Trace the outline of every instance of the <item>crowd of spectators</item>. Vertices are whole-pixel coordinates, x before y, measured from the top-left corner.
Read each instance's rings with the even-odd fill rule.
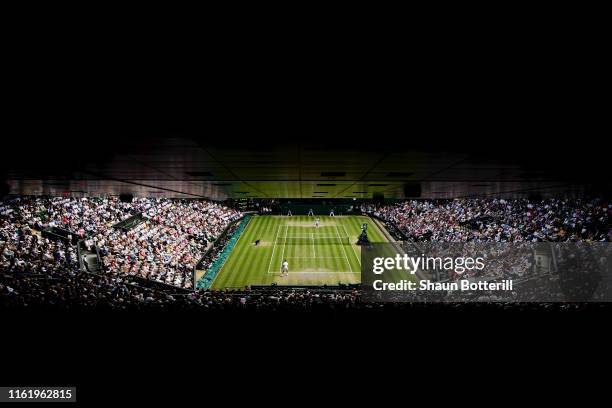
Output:
[[[518,199],[514,200],[498,199],[456,199],[452,200],[411,200],[391,205],[362,205],[361,210],[390,223],[429,256],[443,256],[456,251],[458,255],[465,250],[461,244],[473,244],[485,257],[487,266],[484,272],[475,270],[461,274],[451,273],[446,278],[457,279],[484,276],[488,278],[511,279],[523,278],[533,272],[535,261],[533,255],[537,242],[612,242],[612,204],[599,200],[567,200],[557,199],[535,200]],[[509,243],[512,245],[490,245]]]
[[[197,263],[205,252],[209,243],[215,239],[231,222],[240,217],[240,213],[216,203],[192,200],[187,201],[159,199],[145,207],[143,214],[146,221],[127,231],[119,229],[108,229],[101,231],[93,239],[100,249],[106,269],[145,278],[187,289],[193,288],[193,272]]]
[[[233,232],[238,228],[238,224],[232,224],[225,234],[216,241],[214,246],[205,255],[201,260],[200,264],[198,264],[198,269],[206,270],[218,259],[221,252],[225,246],[232,236]]]
[[[71,270],[78,267],[77,251],[71,240],[54,240],[42,236],[41,232],[52,227],[60,228],[68,233],[83,239],[85,248],[92,252],[97,245],[107,272],[111,273],[118,272],[156,281],[187,289],[193,287],[193,268],[210,243],[234,220],[242,216],[239,212],[213,202],[198,200],[184,200],[137,198],[130,202],[123,202],[115,198],[20,197],[3,202],[0,208],[0,243],[2,271],[18,271],[34,273],[45,273],[49,268],[62,266]],[[145,221],[130,229],[112,228],[116,224],[140,212]]]
[[[481,297],[465,303],[466,298],[460,298],[453,302],[385,303],[362,302],[359,289],[325,289],[272,288],[261,290],[255,289],[216,291],[197,291],[186,293],[179,293],[140,286],[128,282],[122,274],[95,275],[63,268],[50,268],[45,277],[0,274],[0,309],[57,310],[127,310],[144,311],[148,310],[207,311],[302,311],[306,312],[319,311],[368,311],[454,309],[542,309],[571,310],[595,308],[609,308],[610,303],[556,303],[537,301],[530,303],[503,302],[491,303]],[[548,287],[543,282],[541,287],[529,288],[534,300],[538,300],[538,292],[545,291],[547,300],[551,298]],[[557,302],[567,300],[566,296],[559,294]]]
[[[59,267],[69,269],[76,268],[78,263],[76,248],[68,242],[43,238],[36,228],[42,225],[32,214],[41,207],[29,207],[30,202],[19,201],[17,205],[4,203],[0,204],[0,271],[18,274],[28,273],[37,274],[45,274],[48,270]]]
[[[373,214],[385,220],[393,222],[408,238],[416,240],[450,242],[511,242],[526,241],[530,242],[549,241],[612,241],[612,231],[610,221],[612,217],[612,204],[598,199],[590,200],[549,199],[533,201],[525,199],[456,199],[454,200],[408,200],[395,205],[362,205],[362,211]]]
[[[15,309],[26,308],[30,309],[87,310],[97,309],[122,310],[202,310],[206,311],[241,310],[310,310],[314,308],[329,309],[355,309],[361,307],[368,308],[372,305],[360,304],[358,290],[329,291],[287,289],[281,290],[203,291],[181,292],[141,286],[127,280],[125,275],[120,273],[110,273],[99,275],[89,274],[74,268],[55,267],[51,266],[44,276],[11,274],[0,272],[0,309]]]
[[[331,290],[282,289],[229,291],[181,291],[177,288],[191,288],[193,267],[215,238],[234,220],[241,216],[239,212],[215,203],[193,200],[137,199],[127,204],[113,198],[42,198],[22,197],[0,203],[0,307],[35,307],[71,309],[90,308],[129,309],[264,310],[341,310],[419,307],[414,305],[380,305],[361,302],[359,291],[355,289]],[[610,223],[611,205],[598,200],[567,200],[553,199],[537,201],[519,200],[475,200],[407,201],[391,206],[363,205],[361,210],[393,223],[404,234],[413,240],[430,242],[497,243],[511,242],[522,244],[543,241],[612,241]],[[98,246],[106,267],[105,274],[90,274],[79,269],[76,248],[70,241],[51,239],[40,234],[47,227],[59,227],[85,239],[88,246]],[[533,259],[523,259],[524,266],[510,260],[506,253],[499,256],[500,268],[519,277],[532,263]],[[143,214],[144,221],[129,230],[112,228],[114,224],[136,214]],[[163,289],[134,284],[129,275],[166,283],[178,287]],[[205,259],[204,266],[211,263],[218,252],[212,251],[209,259]]]
[[[67,230],[80,237],[84,237],[104,228],[108,228],[119,221],[142,210],[144,203],[142,199],[129,203],[123,202],[115,198],[74,198],[52,197],[20,197],[3,204],[7,212],[14,214],[23,222],[32,228],[42,230],[48,227],[57,227]]]

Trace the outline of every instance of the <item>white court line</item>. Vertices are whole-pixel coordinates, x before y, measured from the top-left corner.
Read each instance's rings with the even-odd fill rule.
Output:
[[[285,259],[344,259],[344,257],[339,257],[329,256],[325,257],[318,256],[320,257],[288,257]]]
[[[299,234],[289,235],[285,237],[280,237],[283,238],[310,238],[314,235],[318,238],[334,238],[338,235],[332,234],[316,234],[310,233],[312,234]]]
[[[346,250],[344,249],[344,245],[341,245],[341,246],[343,250],[344,256],[346,260],[350,270],[352,271],[352,268],[350,262],[346,253]],[[340,236],[338,227],[336,225],[335,228],[337,233],[338,239],[339,237],[340,243],[342,241]]]
[[[355,248],[351,242],[350,245],[353,250],[354,254],[355,254],[358,261],[359,265],[361,265],[361,261],[360,257],[357,253],[355,249]],[[348,232],[344,226],[345,225],[341,225],[344,230],[346,235],[348,236]],[[350,240],[350,237],[349,238]]]
[[[280,224],[278,227],[277,225],[277,230],[274,243],[272,255],[270,259],[270,261],[268,269],[268,273],[270,273],[270,269],[271,265],[273,259],[276,246],[277,245],[278,235],[280,228]]]

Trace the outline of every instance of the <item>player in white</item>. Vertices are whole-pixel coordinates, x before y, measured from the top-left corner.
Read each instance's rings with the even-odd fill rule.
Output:
[[[288,276],[289,266],[289,265],[286,259],[285,259],[282,264],[281,271],[281,276]]]
[[[315,220],[315,228],[318,228],[320,224],[320,220],[321,219],[317,218]]]

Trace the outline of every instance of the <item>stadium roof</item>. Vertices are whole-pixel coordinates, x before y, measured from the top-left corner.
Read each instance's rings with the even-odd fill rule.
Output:
[[[442,145],[431,140],[426,144],[411,143],[408,137],[401,142],[380,143],[373,138],[367,143],[361,141],[339,140],[332,145],[321,140],[294,144],[281,140],[262,142],[258,136],[247,142],[215,139],[214,144],[201,137],[163,135],[132,138],[73,139],[68,147],[62,144],[28,149],[25,156],[4,155],[2,170],[13,194],[45,194],[98,195],[128,193],[143,196],[206,197],[215,199],[238,198],[371,198],[376,194],[384,194],[385,198],[400,198],[416,196],[420,187],[422,198],[443,198],[487,196],[522,197],[534,195],[574,195],[611,186],[604,163],[595,163],[589,168],[543,151],[514,146],[510,139],[502,150],[496,140],[477,149],[472,145]]]
[[[333,69],[333,64],[305,66],[301,55],[293,64],[296,70],[280,65],[232,63],[206,63],[206,68],[217,72],[204,74],[199,64],[190,76],[184,65],[167,58],[170,70],[157,61],[130,72],[126,66],[102,65],[98,58],[88,66],[101,68],[95,74],[87,69],[66,69],[62,64],[46,64],[43,72],[38,63],[28,65],[27,80],[19,81],[16,94],[11,96],[4,116],[16,123],[4,132],[0,156],[0,182],[7,179],[14,194],[108,194],[131,193],[148,196],[207,197],[222,199],[229,197],[371,197],[375,193],[398,198],[413,194],[419,184],[423,197],[516,196],[598,192],[610,187],[609,147],[596,137],[606,138],[606,107],[589,93],[601,86],[590,65],[587,75],[579,75],[565,64],[545,56],[536,63],[511,62],[504,51],[496,63],[486,54],[481,63],[450,64],[446,53],[442,61],[422,66],[419,73],[408,73],[404,64],[387,64],[372,60],[381,72],[359,71],[361,63]]]

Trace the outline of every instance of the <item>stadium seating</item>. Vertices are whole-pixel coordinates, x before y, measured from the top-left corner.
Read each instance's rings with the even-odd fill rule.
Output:
[[[76,246],[63,242],[59,234],[49,232],[47,238],[43,238],[43,232],[58,229],[66,232],[71,242],[71,234],[82,239],[88,250],[99,248],[107,272],[134,275],[181,288],[191,288],[193,284],[193,270],[204,251],[207,242],[214,239],[230,222],[241,216],[239,212],[209,201],[154,199],[137,199],[130,203],[114,199],[98,198],[53,198],[21,197],[3,202],[1,209],[2,271],[44,272],[51,266],[58,266],[58,262],[67,259],[72,269],[78,266]],[[135,214],[141,215],[146,221],[114,228],[118,223],[133,218]]]
[[[206,259],[201,258],[212,242],[234,221],[244,215],[238,211],[210,201],[135,198],[132,202],[123,202],[114,198],[74,198],[16,197],[0,202],[0,306],[7,307],[146,309],[190,308],[206,310],[237,309],[258,310],[304,310],[318,307],[335,309],[413,307],[418,306],[362,304],[359,300],[359,290],[351,288],[277,288],[218,291],[205,290],[181,292],[176,289],[193,289],[193,270],[199,261],[212,272],[202,284],[205,289],[246,224],[230,229]],[[467,242],[612,241],[611,219],[612,205],[600,200],[539,200],[461,199],[457,200],[411,200],[392,205],[362,205],[361,210],[393,225],[400,235],[416,241]],[[105,266],[104,274],[91,274],[79,268],[78,249],[70,240],[41,235],[50,228],[58,228],[78,237],[84,247],[98,250]],[[165,284],[166,288],[141,286],[129,280],[130,275]],[[137,215],[144,221],[113,227],[118,223]]]
[[[600,200],[573,200],[551,199],[538,201],[493,199],[458,199],[433,201],[427,200],[413,200],[390,206],[362,205],[362,211],[392,222],[410,239],[450,242],[460,242],[475,241],[481,242],[554,241],[612,241],[610,224],[612,205]]]

